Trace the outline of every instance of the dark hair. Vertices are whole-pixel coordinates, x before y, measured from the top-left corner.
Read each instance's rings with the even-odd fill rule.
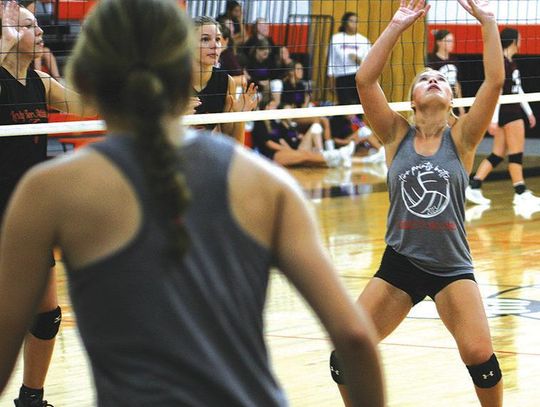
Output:
[[[443,29],[434,32],[434,37],[433,54],[435,54],[439,51],[439,47],[437,42],[442,40],[451,33],[450,31]]]
[[[255,60],[256,51],[259,49],[268,49],[271,51],[271,47],[270,43],[267,39],[263,38],[261,39],[257,39],[253,46],[249,48],[248,55],[248,56],[251,60]],[[271,57],[271,52],[269,54],[269,61]]]
[[[242,5],[237,1],[235,0],[228,0],[226,3],[226,13],[228,14],[235,8]]]
[[[187,249],[189,239],[181,217],[189,202],[189,192],[183,175],[178,170],[178,156],[163,127],[162,118],[168,115],[177,116],[185,111],[191,93],[193,45],[191,23],[181,10],[175,0],[100,0],[89,14],[67,66],[68,79],[85,99],[96,103],[99,111],[106,120],[115,121],[131,129],[134,134],[136,150],[144,171],[148,187],[152,194],[155,205],[166,218],[165,225],[170,236],[171,254],[179,259]]]
[[[338,31],[341,32],[345,32],[346,30],[346,25],[350,17],[355,16],[357,16],[357,13],[351,12],[347,12],[345,13],[344,13],[341,19],[341,24],[339,27]]]
[[[219,27],[219,31],[221,31],[221,37],[226,40],[230,40],[229,41],[227,45],[227,48],[231,48],[234,46],[234,42],[231,31],[228,27],[222,24],[220,24]]]
[[[220,15],[215,19],[221,26],[225,26],[226,21],[228,20],[234,23],[234,21],[228,16],[224,14],[221,14],[223,15]]]
[[[516,29],[507,27],[503,29],[500,33],[500,38],[503,50],[504,49],[505,49],[512,45],[512,43],[517,42],[519,38],[519,31]]]

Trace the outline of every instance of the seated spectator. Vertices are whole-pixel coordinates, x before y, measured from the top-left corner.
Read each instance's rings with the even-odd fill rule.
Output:
[[[241,65],[237,55],[236,49],[233,38],[231,36],[231,32],[227,26],[221,25],[220,28],[222,36],[221,41],[222,50],[219,60],[221,69],[232,77],[235,83],[237,88],[246,85],[246,79],[243,68]]]
[[[298,131],[297,125],[294,121],[288,119],[284,120],[276,120],[256,121],[252,132],[254,147],[263,155],[284,166],[306,166],[351,167],[351,157],[354,151],[354,143],[352,142],[348,145],[339,149],[330,151],[323,151],[321,138],[322,128],[319,124],[315,123],[303,134]],[[262,101],[261,108],[268,110],[275,109],[275,101],[266,102]]]
[[[357,151],[367,141],[371,147],[368,151],[368,155],[361,158],[358,161],[366,163],[385,162],[385,152],[384,148],[380,142],[370,129],[361,122],[356,115],[348,115],[344,116],[332,116],[330,119],[330,125],[333,138],[332,141],[338,147],[347,145],[353,141]]]
[[[280,100],[274,98],[280,96],[283,86],[282,80],[275,77],[277,67],[274,60],[270,56],[270,46],[267,40],[263,39],[258,42],[251,50],[249,58],[246,65],[246,70],[249,81],[255,84],[258,88],[262,99],[267,101],[272,99],[277,101],[278,105]]]
[[[281,67],[285,67],[293,62],[290,56],[289,50],[284,46],[276,45],[270,34],[269,24],[265,18],[259,17],[253,22],[248,39],[244,43],[242,49],[245,56],[248,58],[252,50],[259,42],[265,40],[268,42],[270,49],[270,55],[274,63],[278,69]],[[281,75],[275,75],[281,78],[285,76],[285,72]]]
[[[281,103],[287,105],[298,108],[304,108],[310,106],[310,95],[303,79],[304,73],[303,65],[299,62],[294,62],[288,66],[287,74],[283,82],[283,90],[280,97]],[[328,145],[327,140],[332,140],[332,136],[329,119],[325,117],[314,117],[310,118],[299,118],[295,120],[297,122],[301,131],[309,128],[312,124],[317,123],[321,125],[324,130],[324,136],[325,144]]]
[[[233,24],[232,38],[238,43],[245,42],[245,34],[243,20],[243,13],[241,4],[237,1],[233,0],[226,1],[226,9],[224,14],[218,16],[218,21],[225,19],[229,19],[232,20]]]

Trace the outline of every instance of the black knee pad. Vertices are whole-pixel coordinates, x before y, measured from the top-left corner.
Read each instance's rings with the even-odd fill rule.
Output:
[[[36,316],[32,325],[30,331],[36,338],[44,340],[49,340],[54,338],[58,333],[62,317],[61,310],[59,306],[55,309],[47,312],[41,313]]]
[[[330,361],[330,370],[332,378],[336,383],[341,385],[345,385],[344,373],[340,366],[340,364],[334,351],[331,352]]]
[[[494,168],[498,165],[503,161],[503,157],[501,157],[492,153],[487,157],[488,162],[489,161],[493,168]]]
[[[500,369],[498,361],[495,354],[493,354],[488,361],[478,365],[471,366],[467,366],[470,375],[475,385],[480,388],[489,388],[493,387],[500,381],[502,377],[502,373]]]
[[[519,152],[521,153],[516,153],[508,155],[508,161],[509,163],[522,164],[523,160],[523,152]]]

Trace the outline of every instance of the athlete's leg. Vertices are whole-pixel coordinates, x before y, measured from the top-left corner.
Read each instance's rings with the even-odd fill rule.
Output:
[[[505,131],[502,127],[496,126],[493,132],[493,139],[492,155],[493,159],[489,160],[488,158],[484,159],[479,166],[475,175],[474,174],[474,178],[480,181],[484,181],[489,174],[497,164],[497,157],[502,160],[506,153],[506,144]]]
[[[43,388],[46,376],[50,363],[54,347],[55,337],[51,339],[40,339],[31,333],[28,333],[24,345],[24,363],[23,384],[28,387],[34,389],[39,389]],[[46,291],[42,301],[37,311],[38,314],[54,311],[58,306],[58,302],[56,286],[56,273],[52,267],[50,277]]]
[[[359,296],[358,302],[371,319],[376,330],[378,342],[383,339],[396,329],[409,312],[413,304],[411,298],[408,294],[392,285],[380,278],[374,277],[370,281]],[[347,393],[345,385],[338,384],[338,388],[346,407],[352,406]]]
[[[439,292],[435,297],[435,302],[440,316],[443,322],[455,339],[460,353],[461,358],[469,370],[475,384],[475,389],[480,402],[483,407],[502,407],[503,391],[503,379],[498,380],[499,376],[498,364],[493,357],[494,353],[487,319],[478,287],[474,281],[468,280],[459,280],[452,283]],[[488,369],[485,375],[478,369],[484,367]],[[485,380],[486,386],[481,382]]]
[[[525,132],[524,121],[521,119],[506,124],[504,127],[505,140],[508,147],[508,151],[509,159],[512,155],[523,153],[525,144]],[[508,163],[508,168],[513,184],[524,182],[523,171],[523,166],[521,162],[516,162],[513,160]]]

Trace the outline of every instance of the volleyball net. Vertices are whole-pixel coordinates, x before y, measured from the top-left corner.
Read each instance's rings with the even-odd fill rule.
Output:
[[[281,103],[284,109],[258,110],[252,112],[191,115],[184,117],[184,123],[190,125],[294,118],[325,117],[364,113],[360,104],[340,102],[337,87],[343,89],[350,85],[337,85],[336,81],[342,73],[356,64],[350,60],[341,61],[332,57],[331,47],[336,35],[348,22],[355,21],[356,31],[361,35],[351,47],[358,50],[359,59],[385,28],[399,4],[400,0],[363,0],[359,1],[311,0],[254,0],[233,2],[224,0],[178,0],[192,18],[205,15],[217,18],[223,31],[229,30],[234,42],[232,52],[241,68],[233,73],[245,76],[247,81],[257,82],[267,92],[259,98],[289,100],[288,92],[295,93],[283,83],[294,74],[294,63],[301,64],[301,75],[295,79],[302,83],[308,102],[289,109],[290,103]],[[455,78],[461,86],[461,95],[454,100],[454,107],[470,107],[483,78],[482,45],[480,25],[459,6],[456,0],[430,0],[431,9],[426,18],[418,22],[405,33],[395,48],[381,78],[381,86],[395,111],[409,111],[408,90],[414,76],[426,66],[428,55],[436,52],[436,34],[446,31],[453,35],[453,44],[446,49],[452,62],[456,67]],[[500,103],[529,102],[535,114],[540,117],[540,12],[540,3],[536,0],[501,0],[492,2],[500,27],[512,27],[520,31],[521,41],[519,52],[514,58],[521,74],[521,84],[525,94],[501,96]],[[35,3],[35,13],[44,32],[45,45],[56,58],[61,77],[65,63],[80,32],[85,16],[97,1],[79,0],[55,0]],[[0,136],[32,134],[84,133],[101,132],[105,130],[104,122],[97,120],[77,120],[45,124],[0,126]],[[274,58],[271,64],[265,65],[256,52],[262,47]],[[534,130],[529,135],[540,136],[540,131]],[[230,9],[236,4],[237,11]]]

